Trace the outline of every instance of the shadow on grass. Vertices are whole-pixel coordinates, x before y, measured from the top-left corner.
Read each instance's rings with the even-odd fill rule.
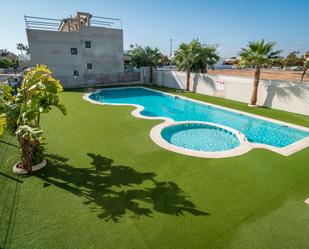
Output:
[[[45,181],[44,187],[50,186],[51,184],[66,190],[85,199],[84,204],[89,205],[93,211],[98,213],[98,217],[107,221],[112,220],[116,222],[130,211],[133,217],[146,216],[151,217],[153,212],[157,212],[177,216],[183,215],[187,213],[194,215],[209,215],[208,213],[198,210],[185,193],[174,182],[156,181],[156,174],[151,172],[139,172],[130,167],[121,165],[113,165],[113,160],[99,155],[88,153],[87,155],[91,158],[93,167],[87,168],[76,168],[67,164],[68,159],[57,155],[49,155],[48,158],[49,165],[43,171],[34,174]]]
[[[11,143],[1,140],[0,139],[0,143],[6,145],[13,146],[11,147],[20,148],[15,144]],[[1,249],[1,248],[0,247],[0,249]]]
[[[23,181],[22,181],[17,178],[11,176],[2,172],[0,172],[0,176],[7,177],[6,178],[14,181],[19,183],[23,183]],[[0,178],[1,180],[1,177]]]

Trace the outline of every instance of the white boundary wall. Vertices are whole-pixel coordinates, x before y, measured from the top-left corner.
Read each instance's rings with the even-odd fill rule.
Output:
[[[285,81],[261,80],[258,91],[258,105],[306,115],[309,115],[309,83],[296,83]],[[212,96],[218,96],[246,103],[250,103],[253,82],[253,78],[240,77],[221,75],[209,75],[207,74],[191,73],[190,84],[191,91]],[[154,70],[154,84],[160,86],[164,86],[177,89],[186,89],[186,73],[182,72],[165,70]]]

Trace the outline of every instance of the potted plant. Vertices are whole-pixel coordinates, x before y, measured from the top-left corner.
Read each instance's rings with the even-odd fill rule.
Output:
[[[0,103],[0,119],[4,120],[4,129],[12,135],[16,136],[19,144],[20,154],[21,161],[14,165],[13,171],[18,174],[28,174],[45,166],[46,162],[44,156],[44,143],[43,132],[40,125],[41,117],[41,113],[48,113],[54,105],[56,107],[66,116],[66,108],[60,103],[58,94],[62,91],[61,82],[52,77],[51,72],[46,65],[38,65],[34,68],[31,68],[26,74],[19,88],[13,94],[13,89],[8,85],[1,86]]]

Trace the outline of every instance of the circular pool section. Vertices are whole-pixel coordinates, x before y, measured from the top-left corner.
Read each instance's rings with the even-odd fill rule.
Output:
[[[192,150],[198,151],[213,152],[217,152],[229,150],[233,149],[237,147],[241,144],[237,136],[232,132],[226,129],[213,125],[209,124],[197,123],[184,123],[166,127],[161,131],[161,135],[164,140],[173,145],[187,149]]]

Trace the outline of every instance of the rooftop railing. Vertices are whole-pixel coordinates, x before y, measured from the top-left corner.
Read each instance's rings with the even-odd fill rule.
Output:
[[[46,30],[53,31],[60,31],[64,32],[66,31],[60,30],[62,24],[70,19],[75,19],[71,17],[66,19],[59,19],[43,17],[33,16],[29,16],[25,15],[24,17],[27,30],[28,29]],[[109,28],[122,29],[122,19],[120,18],[112,18],[108,17],[94,16],[90,15],[90,25],[88,26],[95,27],[100,27]],[[65,32],[70,32],[69,30]]]
[[[61,23],[64,20],[60,19],[48,18],[44,17],[28,16],[24,15],[26,27],[28,29],[36,29],[45,30],[58,31]]]

